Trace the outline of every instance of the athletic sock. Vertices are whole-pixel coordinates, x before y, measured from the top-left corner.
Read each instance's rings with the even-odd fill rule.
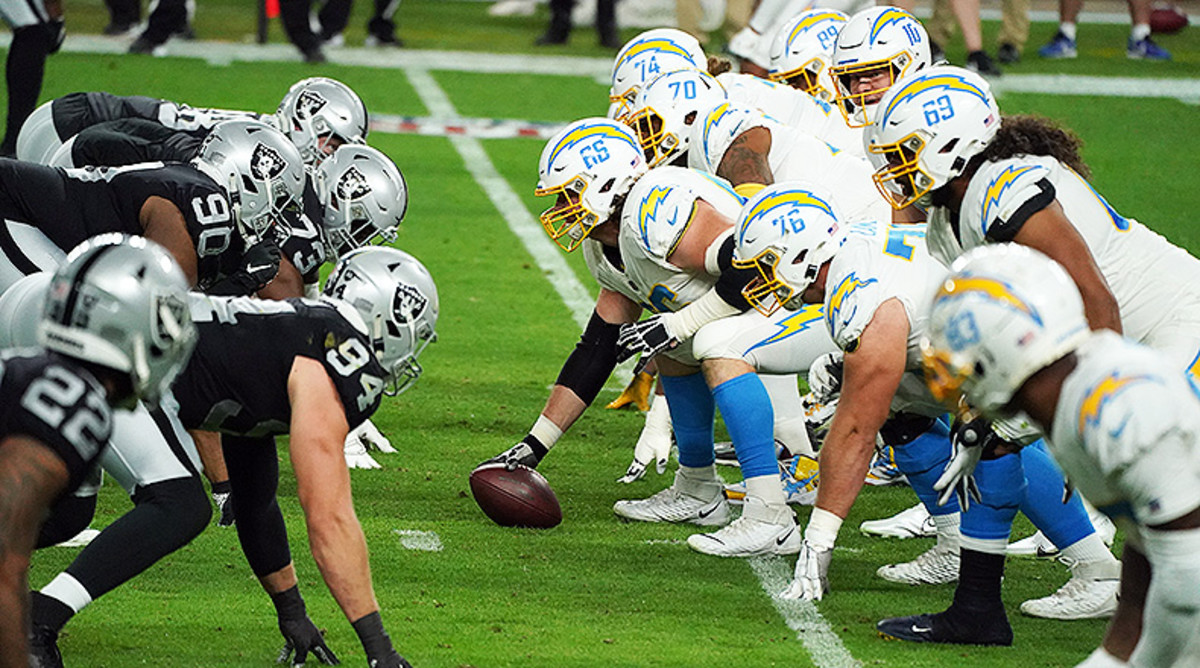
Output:
[[[1131,40],[1138,42],[1150,37],[1151,29],[1148,24],[1133,24],[1131,31]]]
[[[69,605],[53,597],[38,591],[33,591],[30,596],[31,600],[30,617],[33,625],[49,627],[58,632],[76,612]]]
[[[1061,33],[1069,39],[1075,42],[1076,36],[1076,24],[1073,22],[1061,22],[1059,28],[1059,32]]]

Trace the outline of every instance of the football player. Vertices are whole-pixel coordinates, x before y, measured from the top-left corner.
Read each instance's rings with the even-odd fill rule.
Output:
[[[728,51],[739,59],[740,64],[739,71],[767,79],[769,72],[772,46],[788,21],[803,12],[817,8],[842,12],[854,13],[874,5],[873,0],[762,0],[757,6],[747,25],[730,40]]]
[[[28,3],[17,0],[0,1],[0,16],[12,31],[12,37],[6,61],[6,77],[8,104],[5,136],[0,144],[0,155],[11,158],[15,153],[19,130],[34,109],[41,91],[47,56],[58,51],[65,37],[62,3],[56,0]]]
[[[1085,179],[1089,172],[1078,153],[1079,141],[1071,134],[1039,118],[1002,116],[985,80],[958,67],[935,68],[905,80],[881,102],[879,121],[868,131],[869,149],[877,166],[876,181],[897,206],[923,198],[930,204],[930,249],[947,260],[982,244],[1012,241],[1039,250],[1065,267],[1082,295],[1088,320],[1093,329],[1109,329],[1164,352],[1181,368],[1196,373],[1200,350],[1200,261],[1136,221],[1118,214]],[[1139,602],[1122,596],[1117,614],[1138,614]],[[1039,606],[1032,614],[1055,612]],[[933,111],[928,117],[921,105]]]
[[[915,561],[881,568],[880,577],[917,584],[953,581],[962,565],[962,582],[976,582],[988,556],[975,548],[976,535],[1009,530],[1017,507],[1064,544],[1069,558],[1081,561],[1073,588],[1107,589],[1108,604],[1115,595],[1115,582],[1097,582],[1093,574],[1104,568],[1120,568],[1092,529],[1078,500],[1065,508],[1061,502],[1062,478],[1047,457],[1026,461],[1030,485],[999,476],[1020,463],[1020,456],[992,455],[999,464],[987,467],[981,487],[1000,477],[1007,488],[964,509],[960,541],[952,493],[939,494],[934,486],[951,457],[951,445],[975,437],[1000,442],[1006,439],[991,427],[981,436],[976,425],[959,420],[950,432],[942,418],[944,409],[925,387],[914,348],[928,316],[924,299],[947,272],[923,245],[924,226],[866,221],[846,227],[827,225],[773,226],[774,217],[766,216],[736,231],[738,261],[758,270],[763,280],[746,288],[749,302],[767,306],[824,303],[826,323],[835,343],[845,352],[841,395],[821,451],[818,494],[788,596],[820,599],[828,588],[827,574],[838,529],[861,489],[878,433],[886,429],[895,432],[884,439],[895,448],[895,461],[938,524],[939,543]],[[948,641],[1010,645],[1012,636],[1002,605],[996,609],[978,595],[964,602],[974,607],[954,619],[963,626],[939,631]]]
[[[377,410],[383,394],[393,396],[411,387],[423,371],[417,358],[436,337],[437,291],[426,269],[413,257],[396,249],[380,247],[357,250],[341,259],[330,276],[321,299],[273,301],[191,295],[191,312],[199,334],[195,356],[174,384],[172,408],[185,428],[220,432],[230,480],[239,538],[248,562],[275,605],[286,654],[300,665],[310,652],[325,664],[338,662],[307,615],[290,554],[286,531],[276,497],[278,465],[274,436],[290,434],[289,451],[314,558],[333,595],[358,634],[372,666],[407,666],[384,631],[372,585],[365,539],[353,510],[349,476],[342,461],[342,446],[350,429]],[[34,612],[38,622],[35,651],[46,666],[62,665],[55,641],[64,623],[95,598],[149,566],[142,556],[125,565],[119,557],[141,549],[142,540],[124,533],[116,523],[105,529],[71,567],[35,596]],[[115,433],[114,447],[147,451],[146,434]],[[125,544],[103,540],[108,533],[127,536]],[[170,518],[141,516],[144,522],[168,522]],[[116,574],[96,567],[116,563]]]
[[[604,119],[585,119],[569,125],[546,144],[539,166],[539,195],[556,197],[555,204],[540,217],[549,235],[566,250],[582,247],[589,268],[602,287],[594,312],[581,341],[566,362],[547,403],[527,437],[492,460],[536,466],[595,397],[617,362],[620,324],[636,322],[643,308],[656,312],[674,312],[673,342],[662,341],[662,354],[656,356],[680,452],[680,466],[673,485],[648,499],[616,502],[614,512],[625,520],[682,522],[719,527],[731,520],[721,481],[715,474],[713,444],[714,406],[720,407],[738,452],[748,492],[742,517],[718,532],[690,537],[689,545],[701,552],[726,556],[793,553],[798,547],[795,520],[780,484],[774,444],[772,406],[759,378],[742,364],[723,364],[726,360],[698,360],[691,347],[692,334],[701,323],[742,310],[724,300],[740,301],[740,276],[727,271],[732,250],[731,224],[743,203],[727,182],[683,168],[663,167],[647,171],[642,150],[630,128]]]
[[[4,243],[0,244],[0,287],[7,287],[24,275],[55,266],[68,250],[94,234],[114,231],[144,236],[163,244],[178,261],[192,285],[214,294],[252,294],[267,285],[277,274],[280,258],[278,246],[266,235],[287,208],[299,205],[304,181],[304,170],[296,148],[276,130],[257,121],[229,121],[209,135],[192,165],[145,164],[133,167],[65,170],[11,160],[0,160],[0,210],[4,214]]]
[[[243,111],[193,108],[185,104],[141,96],[117,96],[103,92],[73,93],[43,104],[33,112],[21,130],[16,147],[18,159],[46,164],[62,144],[88,127],[107,121],[136,118],[152,121],[172,130],[194,133],[202,139],[220,121],[248,118],[270,124],[287,135],[299,150],[306,164],[315,166],[342,144],[364,142],[368,129],[366,108],[359,97],[349,87],[333,79],[314,77],[301,80],[292,86],[282,99],[275,115]]]
[[[659,28],[643,32],[622,46],[614,60],[609,95],[610,105],[607,118],[619,119],[627,113],[641,87],[652,78],[668,72],[685,68],[706,69],[708,59],[696,38],[682,31],[671,28]]]
[[[1032,248],[1007,243],[973,249],[960,258],[933,299],[928,338],[921,344],[931,391],[953,402],[962,393],[970,404],[993,418],[1022,413],[1049,437],[1049,447],[1075,487],[1125,527],[1123,594],[1146,603],[1138,616],[1116,617],[1103,644],[1080,667],[1196,665],[1200,656],[1184,648],[1193,640],[1200,601],[1200,489],[1195,484],[1200,468],[1195,445],[1200,436],[1200,390],[1193,375],[1182,372],[1176,360],[1110,331],[1094,330],[1077,286],[1066,270]],[[880,621],[881,631],[935,625],[931,615]],[[1149,583],[1148,591],[1130,592]]]
[[[864,10],[852,16],[838,33],[835,43],[830,73],[836,85],[835,100],[847,124],[852,127],[865,127],[874,120],[876,108],[885,93],[900,78],[928,67],[932,64],[929,38],[922,24],[907,12],[895,7],[881,6]]]
[[[6,481],[0,496],[0,553],[5,573],[0,590],[0,610],[7,620],[0,628],[0,666],[29,666],[26,568],[43,518],[55,502],[81,484],[105,446],[113,426],[112,407],[130,407],[140,398],[151,404],[157,402],[190,355],[196,334],[186,310],[187,281],[168,253],[145,239],[125,239],[115,244],[84,245],[52,276],[43,311],[24,314],[32,322],[41,322],[38,337],[45,350],[33,348],[6,351],[0,358],[3,374],[0,386],[6,408],[0,447],[0,475]]]

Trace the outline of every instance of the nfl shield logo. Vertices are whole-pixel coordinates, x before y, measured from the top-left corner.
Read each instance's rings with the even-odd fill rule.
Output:
[[[275,149],[259,142],[255,147],[250,160],[251,173],[256,179],[269,180],[279,177],[284,170],[285,164],[281,155]]]

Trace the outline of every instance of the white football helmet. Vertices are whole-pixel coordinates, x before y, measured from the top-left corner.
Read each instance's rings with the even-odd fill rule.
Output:
[[[630,111],[622,120],[633,128],[645,153],[649,167],[667,164],[688,150],[691,124],[702,120],[704,113],[725,101],[727,96],[724,88],[715,78],[700,70],[686,69],[663,74],[647,82],[637,95]]]
[[[1090,335],[1082,300],[1073,280],[1060,265],[1034,249],[1016,244],[999,244],[977,247],[957,259],[933,298],[928,331],[921,344],[928,385],[936,398],[953,406],[962,394],[969,405],[994,417],[1000,415],[1014,393],[1032,374],[1078,348]]]
[[[539,196],[558,196],[556,204],[542,213],[540,219],[547,233],[560,247],[569,252],[578,247],[594,227],[608,220],[614,213],[616,199],[626,194],[647,169],[643,152],[631,128],[614,121],[600,118],[589,118],[572,123],[552,137],[544,148],[539,161],[539,179],[534,195]]]
[[[82,361],[129,374],[134,396],[154,407],[188,361],[198,337],[188,308],[188,281],[170,253],[150,239],[115,233],[96,236],[75,248],[51,278],[38,335],[41,346]]]
[[[391,159],[376,149],[362,144],[340,147],[330,159],[323,162],[316,170],[315,181],[317,193],[323,205],[323,227],[334,259],[356,248],[375,243],[390,243],[396,240],[397,229],[404,217],[408,202],[407,186],[403,175]]]
[[[423,370],[417,358],[429,344],[437,339],[436,328],[439,311],[439,301],[435,284],[427,269],[413,256],[397,249],[385,246],[370,246],[351,251],[337,262],[323,289],[325,296],[343,301],[355,309],[366,326],[376,357],[387,373],[384,391],[388,396],[394,396],[408,389],[420,376]]]
[[[788,21],[780,30],[772,46],[769,74],[771,80],[789,85],[825,102],[833,102],[835,95],[835,84],[829,73],[834,47],[838,34],[849,18],[845,13],[834,9],[814,8],[805,11]]]
[[[239,232],[249,245],[259,241],[269,229],[279,221],[285,210],[302,207],[305,178],[304,164],[296,147],[277,129],[259,121],[239,119],[221,122],[204,138],[193,164],[207,174],[226,190]]]
[[[737,268],[757,270],[758,276],[743,289],[743,294],[754,308],[765,315],[771,315],[781,306],[790,310],[797,310],[803,306],[802,293],[815,279],[822,265],[833,257],[839,245],[839,218],[831,196],[819,185],[793,181],[773,184],[762,189],[745,204],[734,227],[735,248],[733,264]]]
[[[899,79],[931,65],[931,50],[927,32],[918,20],[903,10],[889,6],[879,6],[862,11],[852,16],[837,35],[830,71],[836,85],[835,101],[850,127],[864,127],[874,120],[872,109],[876,106],[884,93]],[[853,80],[873,75],[887,75],[886,83],[854,93]]]
[[[276,114],[278,124],[300,151],[305,163],[310,166],[316,166],[332,153],[335,147],[327,145],[327,139],[332,137],[346,144],[364,144],[368,131],[368,115],[364,104],[357,94],[346,85],[336,80],[323,77],[313,77],[301,80],[292,86],[282,99]]]
[[[955,66],[936,66],[898,81],[878,105],[876,119],[863,135],[869,157],[876,170],[873,178],[886,199],[899,209],[921,200],[931,191],[941,187],[962,173],[969,159],[983,150],[995,136],[1001,124],[1000,111],[986,80],[976,73]]]
[[[707,69],[707,57],[696,38],[685,32],[671,28],[657,28],[642,33],[625,44],[619,51],[613,65],[610,101],[617,106],[609,110],[609,118],[621,119],[627,112],[641,86],[655,77],[665,73],[681,69]]]

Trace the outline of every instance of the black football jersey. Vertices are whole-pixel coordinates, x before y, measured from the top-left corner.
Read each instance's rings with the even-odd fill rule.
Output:
[[[92,468],[102,449],[108,442],[112,429],[112,415],[102,387],[94,377],[75,362],[65,357],[37,349],[14,349],[0,353],[0,432],[3,436],[24,435],[35,439],[54,451],[66,464],[70,478],[68,491],[74,491]]]
[[[118,166],[149,162],[189,162],[196,157],[207,130],[184,131],[171,129],[153,121],[139,118],[129,118],[100,123],[85,129],[75,135],[71,150],[73,164],[78,165]]]
[[[265,120],[269,117],[257,113],[231,110],[192,108],[187,105],[160,99],[141,96],[119,96],[104,92],[77,92],[55,99],[51,105],[52,118],[56,132],[63,142],[87,128],[106,121],[135,118],[148,120],[173,130],[207,130],[220,121],[237,118]]]
[[[183,216],[198,257],[198,287],[203,290],[221,278],[236,271],[245,248],[242,238],[236,232],[231,210],[224,192],[211,178],[190,165],[151,163],[121,167],[91,167],[67,170],[0,158],[0,214],[7,220],[26,223],[37,228],[62,250],[69,251],[87,238],[105,232],[120,232],[140,236],[144,233],[139,218],[143,204],[152,196],[161,197],[175,204]],[[0,244],[11,258],[12,241],[0,225]]]
[[[291,262],[297,269],[306,283],[313,283],[319,280],[319,269],[326,259],[326,247],[320,223],[323,216],[323,208],[312,182],[311,173],[306,173],[306,177],[303,198],[303,204],[300,210],[287,210],[274,229],[275,239],[281,250],[284,258]]]
[[[384,385],[384,371],[371,350],[370,339],[342,313],[350,306],[320,300],[294,299],[279,301],[193,295],[190,308],[200,336],[192,358],[173,386],[182,424],[189,429],[201,429],[248,437],[287,435],[292,415],[287,381],[297,355],[321,362],[335,385],[351,429],[363,422],[378,408]]]

